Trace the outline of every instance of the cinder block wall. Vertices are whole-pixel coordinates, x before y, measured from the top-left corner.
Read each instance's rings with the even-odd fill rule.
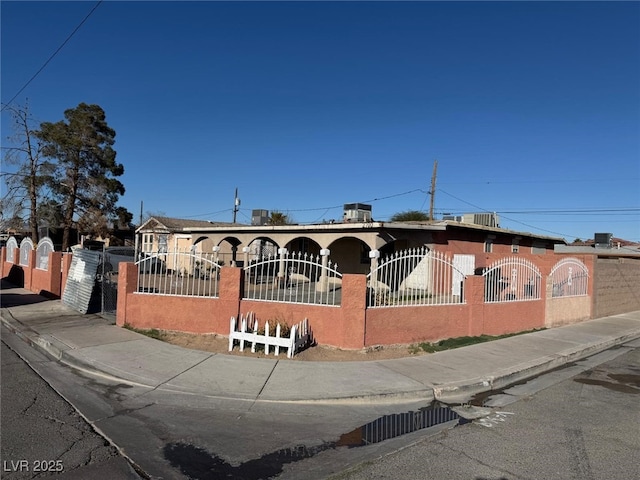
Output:
[[[636,258],[614,257],[602,257],[597,258],[594,265],[593,318],[598,318],[623,313],[640,310],[640,259]]]

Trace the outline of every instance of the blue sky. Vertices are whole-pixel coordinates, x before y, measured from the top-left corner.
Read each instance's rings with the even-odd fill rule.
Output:
[[[640,2],[102,2],[72,37],[12,102],[19,105],[27,102],[38,121],[61,121],[64,111],[82,102],[100,104],[117,133],[115,148],[126,172],[121,179],[127,190],[120,203],[138,218],[143,201],[143,211],[184,218],[231,221],[236,187],[241,201],[238,221],[249,223],[252,209],[280,210],[301,224],[341,218],[343,203],[370,202],[374,219],[383,221],[400,211],[429,209],[429,192],[434,160],[438,161],[435,214],[497,211],[503,228],[574,239],[590,239],[595,232],[609,232],[621,238],[640,242]],[[1,2],[1,98],[5,104],[32,78],[98,2]],[[11,132],[8,113],[2,112],[2,143]]]

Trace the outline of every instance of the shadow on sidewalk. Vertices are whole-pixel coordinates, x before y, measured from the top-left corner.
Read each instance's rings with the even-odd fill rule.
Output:
[[[0,284],[0,308],[5,308],[18,306],[39,303],[52,300],[44,296],[33,293],[23,289],[21,289],[10,282],[6,278],[2,278]]]

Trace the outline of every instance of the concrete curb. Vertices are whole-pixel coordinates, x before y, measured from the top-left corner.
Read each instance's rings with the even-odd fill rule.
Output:
[[[635,339],[640,338],[640,329],[635,330],[637,331],[613,338],[580,346],[565,353],[542,357],[527,363],[519,365],[512,369],[506,370],[495,375],[449,383],[433,387],[434,396],[437,401],[449,404],[459,404],[464,402],[475,395],[505,388],[572,363]]]
[[[211,395],[215,398],[270,403],[315,404],[385,404],[412,401],[422,401],[429,403],[434,400],[447,404],[462,404],[468,402],[473,396],[495,390],[499,390],[561,367],[640,337],[640,327],[623,334],[576,346],[559,353],[542,356],[533,360],[502,370],[490,375],[434,385],[425,383],[422,388],[403,391],[383,391],[376,393],[360,395],[347,392],[342,396],[312,399],[306,398],[266,398],[246,396]],[[0,319],[3,325],[22,340],[55,360],[72,368],[120,383],[152,389],[160,389],[171,393],[187,395],[193,393],[172,388],[166,385],[149,385],[120,377],[101,369],[91,362],[77,358],[72,347],[65,348],[65,344],[56,345],[56,339],[47,334],[41,335],[12,316],[10,312],[0,309]]]
[[[114,375],[97,367],[90,362],[81,360],[70,353],[68,349],[60,348],[53,342],[17,321],[6,318],[0,311],[0,320],[4,326],[23,341],[53,359],[71,368],[120,383],[146,388],[157,389],[172,393],[190,395],[190,392],[184,392],[170,387],[145,384]],[[367,395],[352,395],[338,396],[331,398],[309,399],[302,398],[280,399],[257,398],[249,397],[210,395],[214,398],[264,403],[316,404],[320,405],[341,404],[373,404],[380,403],[384,404],[400,402],[421,401],[428,403],[434,401],[433,389],[426,385],[424,389],[396,392],[384,392]],[[139,334],[143,338],[147,338],[143,335]]]
[[[26,343],[53,358],[56,360],[61,361],[62,357],[62,351],[56,347],[52,346],[49,342],[45,340],[36,332],[31,329],[27,326],[23,325],[19,327],[15,325],[13,320],[7,319],[4,312],[0,311],[0,320],[2,323],[8,330]]]

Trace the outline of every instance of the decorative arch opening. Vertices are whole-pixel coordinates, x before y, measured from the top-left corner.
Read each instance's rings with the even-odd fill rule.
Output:
[[[314,240],[308,237],[298,237],[288,242],[285,246],[289,252],[294,252],[305,253],[311,255],[316,255],[316,256],[320,254],[321,246]]]
[[[29,258],[30,252],[34,250],[34,246],[33,242],[30,238],[26,237],[21,240],[20,246],[20,265],[25,266],[29,266]]]
[[[54,245],[52,241],[49,237],[43,237],[39,242],[36,249],[36,268],[43,270],[48,270],[49,253],[54,251]]]
[[[371,249],[364,241],[354,237],[343,237],[336,240],[330,244],[329,249],[331,253],[331,259],[336,263],[340,265],[342,273],[366,274],[370,271],[371,260],[369,256]]]
[[[262,237],[258,237],[251,241],[247,247],[248,249],[248,255],[250,259],[254,260],[277,256],[280,245],[272,239],[263,235]]]

